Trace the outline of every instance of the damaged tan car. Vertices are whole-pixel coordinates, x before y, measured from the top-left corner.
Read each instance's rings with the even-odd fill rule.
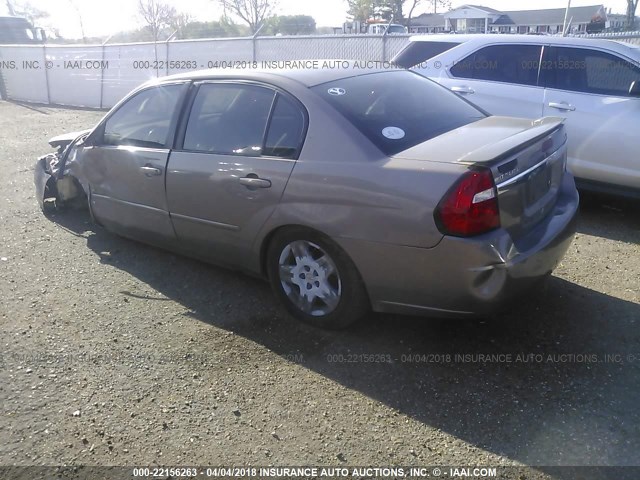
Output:
[[[87,130],[82,132],[74,132],[54,137],[49,140],[48,144],[57,149],[56,153],[47,154],[39,159],[35,169],[35,178],[37,197],[41,208],[46,212],[72,205],[81,206],[85,204],[86,198],[84,189],[79,183],[76,176],[67,168],[73,165],[77,151],[74,147],[92,131]],[[71,162],[67,164],[68,156],[71,152],[75,155]]]
[[[313,325],[330,328],[346,327],[370,311],[456,317],[491,313],[551,273],[563,257],[575,233],[578,197],[572,175],[566,170],[567,140],[562,119],[552,118],[533,120],[493,117],[435,83],[409,71],[364,71],[353,68],[340,70],[234,71],[206,71],[168,77],[141,86],[114,107],[94,129],[51,139],[58,152],[40,158],[34,174],[38,198],[43,210],[87,204],[95,222],[121,235],[268,279],[277,298],[293,317]]]

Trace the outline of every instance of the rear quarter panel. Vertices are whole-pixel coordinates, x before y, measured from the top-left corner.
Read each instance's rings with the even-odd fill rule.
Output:
[[[309,109],[309,130],[301,155],[294,168],[281,201],[276,210],[263,229],[257,241],[258,246],[270,232],[283,225],[301,225],[308,226],[334,238],[351,238],[383,243],[429,248],[438,244],[442,237],[435,224],[433,212],[441,198],[466,168],[465,166],[415,160],[391,159],[378,150],[360,131],[314,93],[309,91],[309,97],[302,99]]]

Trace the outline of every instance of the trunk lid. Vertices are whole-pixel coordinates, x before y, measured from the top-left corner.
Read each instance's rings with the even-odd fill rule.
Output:
[[[397,154],[393,158],[400,158],[486,167],[491,170],[497,188],[501,227],[507,229],[516,242],[549,214],[555,204],[562,182],[566,166],[566,136],[562,118],[547,117],[535,121],[508,117],[487,117],[487,118],[454,130]]]

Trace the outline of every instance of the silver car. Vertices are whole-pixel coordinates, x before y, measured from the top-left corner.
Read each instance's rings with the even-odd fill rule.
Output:
[[[486,34],[482,35],[423,35],[412,37],[405,49],[394,60],[400,65],[408,67],[450,89],[492,114],[528,118],[549,115],[563,117],[570,141],[568,151],[568,166],[579,188],[640,199],[640,171],[638,157],[640,138],[637,133],[640,129],[640,46],[606,39],[576,37]]]
[[[35,169],[35,183],[42,208],[58,208],[76,202],[88,205],[93,219],[109,230],[131,238],[266,278],[290,315],[310,324],[328,328],[342,328],[361,318],[368,310],[438,316],[464,316],[490,313],[556,268],[573,238],[579,199],[572,175],[566,171],[566,135],[561,118],[531,120],[491,116],[437,84],[414,73],[400,70],[359,70],[355,64],[349,69],[266,71],[205,71],[168,77],[139,87],[113,108],[93,130],[51,139],[58,152],[40,158]]]

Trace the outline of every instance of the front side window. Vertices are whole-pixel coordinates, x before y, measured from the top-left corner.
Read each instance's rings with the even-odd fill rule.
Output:
[[[582,48],[552,47],[549,53],[548,60],[543,61],[543,67],[547,66],[551,67],[545,71],[547,87],[556,89],[596,94],[618,96],[628,96],[630,87],[633,81],[640,81],[640,67],[620,57],[611,54],[596,50]]]
[[[104,126],[103,144],[118,146],[122,145],[155,148],[166,148],[172,126],[172,120],[185,85],[177,85],[156,86],[140,92],[128,100],[115,111],[107,120]]]
[[[493,45],[481,49],[455,64],[450,71],[454,77],[507,83],[523,85],[536,86],[538,82],[538,72],[542,47],[538,45]]]
[[[185,134],[184,150],[212,153],[257,156],[262,155],[263,141],[268,120],[276,93],[270,89],[253,85],[224,83],[214,84],[201,84],[194,101]]]
[[[311,88],[330,104],[357,128],[386,155],[393,155],[442,134],[486,117],[483,112],[447,89],[413,72],[397,70],[363,75],[338,80],[316,86]]]

